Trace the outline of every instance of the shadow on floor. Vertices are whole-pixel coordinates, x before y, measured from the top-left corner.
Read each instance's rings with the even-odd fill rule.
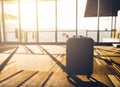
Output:
[[[12,57],[14,55],[18,48],[16,48],[8,57],[0,66],[0,72],[3,70]]]
[[[108,52],[119,54],[120,54],[120,52],[119,51],[115,52],[117,51],[114,51],[115,49],[114,50],[110,50],[109,48],[109,50],[101,48],[97,48],[98,50],[102,50]]]
[[[104,61],[109,65],[115,64],[116,65],[120,67],[120,63],[118,63],[111,59],[110,60],[102,58],[103,57],[99,57],[102,55],[98,56],[94,56],[94,57]]]
[[[72,76],[70,77],[71,79],[68,78],[68,81],[73,85],[76,87],[108,87],[108,86],[101,82],[96,80],[95,78],[91,77],[94,81],[90,80],[90,82],[87,82],[83,81],[79,78],[75,76]],[[44,48],[41,46],[40,46],[46,53],[46,54],[50,56],[54,62],[56,62],[57,65],[69,76],[67,71],[66,70],[66,66],[65,66],[52,55]]]
[[[68,76],[68,81],[76,87],[109,87],[103,83],[102,83],[94,78],[93,77],[87,78],[90,80],[88,81],[83,81],[79,78],[76,76],[70,76],[69,78]]]
[[[4,46],[0,47],[0,53],[5,52],[3,51],[11,50],[18,47],[19,46],[13,46],[15,45],[11,46],[10,45],[6,46],[2,45]]]

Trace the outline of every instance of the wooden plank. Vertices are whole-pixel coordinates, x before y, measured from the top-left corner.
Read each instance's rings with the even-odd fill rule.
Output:
[[[112,69],[116,75],[120,75],[120,68],[118,66],[114,65],[110,66],[112,67]]]
[[[45,79],[41,82],[40,87],[45,87],[45,86],[51,77],[54,73],[53,72],[49,72]]]
[[[3,79],[0,80],[0,84],[1,83],[9,79],[10,78],[11,78],[16,75],[22,72],[24,70],[20,70],[20,71],[14,73],[9,75],[10,76],[7,76],[3,77],[5,78],[1,77]]]
[[[115,75],[115,76],[118,80],[120,83],[120,75]]]
[[[105,65],[103,66],[102,66],[104,73],[104,74],[108,75],[108,74],[112,75],[113,74],[114,76],[115,73],[113,69],[112,70],[112,65]]]
[[[22,85],[20,86],[23,87],[39,87],[42,82],[46,77],[48,73],[49,72],[40,72],[38,73],[29,80]]]
[[[104,66],[106,65],[101,64],[103,65],[98,65],[98,62],[97,64],[95,60],[94,60],[93,73],[100,74],[104,74],[103,67]]]
[[[12,67],[6,70],[2,70],[4,71],[0,72],[0,81],[2,81],[4,79],[9,77],[10,76],[11,76],[16,73],[22,70],[18,70],[16,67]]]
[[[94,59],[97,63],[98,65],[102,65],[100,61],[98,60],[100,59],[95,58]]]
[[[51,67],[48,71],[44,71],[36,73],[36,70],[32,71],[25,71],[27,70],[22,71],[16,68],[16,65],[17,63],[3,70],[0,74],[0,78],[1,84],[0,82],[0,87],[13,87],[18,86],[25,87],[29,86],[30,87],[38,87],[42,86],[49,87],[74,87],[75,85],[71,83],[70,82],[66,77],[68,75],[64,71],[66,67],[66,63],[65,48],[61,46],[57,45],[45,45],[43,46],[51,55],[51,56],[48,54],[41,48],[39,49],[43,52],[41,53],[44,54],[49,55],[51,58]],[[94,69],[92,76],[96,81],[97,82],[91,82],[85,77],[87,76],[78,75],[78,77],[81,81],[82,79],[82,84],[89,84],[93,86],[95,84],[102,86],[106,86],[111,87],[117,86],[119,87],[120,83],[119,71],[119,67],[115,65],[115,67],[113,66],[114,64],[113,62],[112,65],[107,64],[104,60],[98,58],[94,60]],[[115,60],[114,58],[116,57],[112,57],[117,55],[115,52],[116,52],[120,49],[114,50],[116,51],[112,53],[111,54],[113,48],[112,47],[104,46],[104,48],[102,47],[97,47],[102,49],[98,51],[102,52],[101,53],[101,55],[107,55],[110,57],[107,57],[102,56],[102,58],[104,57],[104,59],[108,59],[109,62],[109,59],[114,59],[115,61],[119,61],[119,57],[118,56]],[[107,50],[111,50],[111,52],[107,52]],[[40,56],[42,57],[44,55]],[[19,54],[22,55],[24,54]],[[32,67],[35,68],[37,67]],[[63,53],[62,51],[63,49]],[[36,51],[35,53],[37,53]],[[36,56],[37,58],[37,55]]]
[[[57,65],[57,61],[55,65],[49,72],[52,72],[53,70],[54,73],[45,86],[47,87],[51,86],[49,87],[54,87],[56,83],[57,78],[59,78],[60,73],[59,75],[58,72],[61,73],[59,72],[63,71],[60,66],[60,65]],[[63,57],[63,60],[60,56],[59,62],[61,62],[61,65],[62,63],[64,59]]]
[[[120,67],[120,57],[111,57],[108,59],[110,59],[112,63]]]
[[[23,54],[28,54],[26,53],[30,54],[30,52],[26,50],[24,46],[23,45],[19,45],[19,47],[17,51],[16,52],[16,53]]]
[[[58,77],[57,73],[54,73],[49,80],[45,85],[46,87],[53,86],[53,85]]]
[[[112,47],[109,47],[107,46],[105,47],[101,48],[103,47],[99,48],[99,53],[100,51],[101,55],[111,57],[109,56],[113,57],[116,56],[120,56],[118,51],[117,53],[115,50],[114,51]]]
[[[51,56],[54,62],[53,68],[52,66],[48,73],[51,74],[49,73],[53,72],[55,73],[50,77],[52,78],[49,78],[48,82],[44,85],[47,87],[51,86],[51,83],[53,83],[53,81],[55,78],[56,76],[57,78],[56,74],[60,69],[61,68],[60,65],[59,66],[60,62],[62,65],[62,61],[65,59],[61,58],[61,55],[59,55],[56,59],[53,55],[53,57]],[[63,69],[61,69],[61,70],[62,70]],[[56,80],[55,79],[55,81],[56,81]],[[43,82],[44,82],[44,81],[43,80]],[[42,86],[43,86],[43,85],[42,84]],[[53,85],[52,84],[52,86],[53,86]]]
[[[64,72],[62,72],[59,80],[60,80],[61,87],[74,87],[74,85],[69,82],[67,78],[68,75]],[[57,87],[57,86],[56,85],[56,87]]]
[[[53,81],[48,87],[50,86],[51,87],[76,87],[74,85],[69,82],[67,78],[67,74],[66,73],[62,71],[63,72],[56,73],[56,76]]]
[[[100,87],[114,87],[110,80],[108,79],[107,75],[103,74],[92,74],[92,77],[97,81],[94,83]]]
[[[42,54],[42,51],[37,47],[39,46],[34,45],[30,46],[32,45],[27,45],[25,46],[35,54]]]
[[[56,84],[62,85],[61,84],[57,82],[60,77],[60,73],[54,73],[53,75],[49,80],[45,86],[46,87],[57,87]]]
[[[114,85],[116,87],[120,87],[120,83],[114,75],[108,75],[109,78]]]
[[[6,54],[0,53],[0,65],[8,58],[10,54]]]
[[[19,87],[30,79],[39,72],[37,71],[35,72],[31,75],[28,77],[24,79],[26,80],[24,80],[18,85],[16,86]]]
[[[64,48],[58,45],[42,45],[43,48],[47,50],[50,54],[65,54],[66,52],[66,48]]]
[[[12,77],[5,81],[0,84],[1,87],[3,86],[8,87],[16,87],[20,84],[27,78],[31,76],[34,72],[32,71],[24,71]]]
[[[106,74],[102,75],[100,73],[100,75],[102,82],[103,83],[109,87],[115,87],[113,85],[108,78],[108,76]]]

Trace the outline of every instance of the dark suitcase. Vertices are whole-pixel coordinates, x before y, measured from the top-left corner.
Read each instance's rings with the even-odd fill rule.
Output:
[[[92,74],[93,70],[93,47],[94,43],[93,39],[84,37],[79,37],[81,38],[69,38],[67,42],[66,53],[66,69],[69,76],[72,75],[85,75],[90,76]]]

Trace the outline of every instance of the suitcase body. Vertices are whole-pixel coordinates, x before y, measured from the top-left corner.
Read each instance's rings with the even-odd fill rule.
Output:
[[[93,70],[93,47],[94,43],[93,39],[84,37],[80,37],[82,38],[72,38],[68,39],[67,43],[66,52],[66,68],[68,75],[85,75],[90,76],[92,74]]]

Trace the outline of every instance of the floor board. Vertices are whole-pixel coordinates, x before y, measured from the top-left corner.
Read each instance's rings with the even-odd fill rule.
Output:
[[[8,46],[4,46],[0,47],[0,67],[4,67],[0,72],[0,87],[120,87],[120,50],[119,48],[115,48],[111,46],[94,46],[94,60],[93,73],[91,77],[91,78],[88,79],[86,75],[79,75],[71,76],[68,78],[67,79],[68,74],[66,72],[66,46],[64,45],[26,45],[12,46],[6,45]],[[17,48],[18,46],[18,48],[14,54],[11,53],[15,52],[13,51]],[[4,66],[4,62],[9,58],[9,59]],[[12,54],[12,56],[8,56],[11,55]]]

